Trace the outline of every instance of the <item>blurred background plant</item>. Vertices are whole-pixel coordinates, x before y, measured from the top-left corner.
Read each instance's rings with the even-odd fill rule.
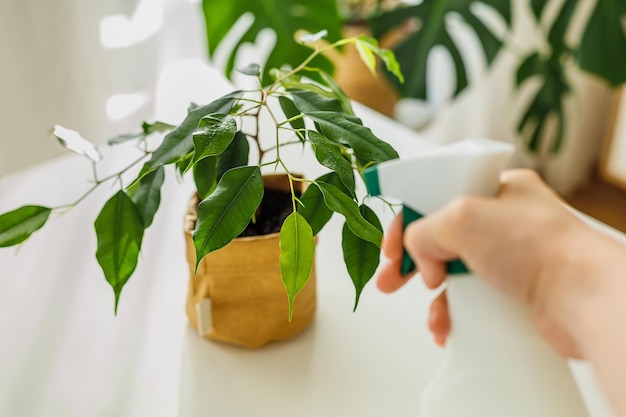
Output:
[[[230,77],[238,50],[243,43],[254,41],[261,31],[271,28],[276,34],[276,44],[268,57],[264,67],[292,65],[302,59],[303,47],[294,47],[291,38],[297,30],[302,29],[312,32],[325,28],[329,31],[329,40],[334,41],[349,27],[367,22],[374,37],[394,50],[406,80],[403,84],[392,77],[387,77],[400,97],[427,101],[429,97],[429,60],[434,49],[443,48],[448,55],[455,84],[450,98],[454,98],[470,85],[469,57],[465,52],[458,28],[462,27],[466,36],[475,38],[484,57],[484,66],[489,67],[505,48],[518,55],[519,62],[516,72],[516,86],[520,88],[533,84],[532,97],[518,116],[516,129],[530,153],[538,153],[545,149],[557,154],[563,144],[567,114],[563,101],[571,91],[567,69],[573,65],[602,79],[613,87],[626,83],[626,40],[623,22],[626,17],[626,2],[619,0],[597,0],[581,26],[581,19],[575,19],[579,8],[589,8],[589,3],[576,0],[543,1],[529,0],[540,40],[536,45],[514,45],[509,38],[513,27],[512,11],[513,1],[497,0],[460,0],[456,1],[428,0],[417,2],[390,0],[276,0],[269,2],[233,2],[229,0],[202,0],[206,23],[209,55],[213,57],[232,28],[244,15],[252,14],[252,22],[239,38],[231,43],[225,74]],[[377,98],[370,103],[363,103],[377,108]],[[323,62],[324,68],[330,70],[331,62]]]

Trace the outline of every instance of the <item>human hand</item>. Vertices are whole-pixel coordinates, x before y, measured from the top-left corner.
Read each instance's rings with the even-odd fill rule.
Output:
[[[538,329],[560,354],[573,357],[581,357],[580,350],[570,330],[569,317],[564,317],[560,301],[576,282],[566,282],[569,277],[554,268],[555,264],[566,262],[589,235],[587,227],[564,207],[553,192],[544,184],[534,172],[526,170],[507,171],[502,174],[500,190],[496,198],[465,197],[455,200],[437,212],[411,224],[402,235],[402,217],[396,217],[387,231],[383,248],[385,256],[390,260],[379,271],[377,286],[384,292],[392,292],[404,285],[411,276],[400,277],[400,266],[403,244],[419,268],[426,286],[432,289],[437,288],[444,282],[446,275],[445,262],[460,257],[473,272],[501,291],[518,301],[529,306],[533,312]],[[451,328],[445,292],[442,292],[431,304],[428,324],[436,342],[443,346]]]

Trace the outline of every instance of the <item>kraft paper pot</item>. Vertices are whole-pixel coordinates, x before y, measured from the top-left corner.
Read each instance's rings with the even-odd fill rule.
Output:
[[[286,291],[280,276],[279,257],[279,233],[258,236],[237,238],[224,247],[209,254],[200,263],[197,272],[194,276],[195,252],[192,237],[197,217],[198,198],[196,194],[191,199],[185,221],[185,234],[190,276],[186,311],[191,325],[205,338],[234,344],[250,348],[258,348],[271,342],[293,338],[312,323],[316,308],[316,278],[314,266],[308,282],[295,299],[292,323],[288,321],[288,300]],[[264,176],[265,189],[289,189],[288,180],[284,175]]]

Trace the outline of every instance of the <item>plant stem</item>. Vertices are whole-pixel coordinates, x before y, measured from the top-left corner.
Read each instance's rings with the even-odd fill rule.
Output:
[[[305,117],[304,114],[299,114],[281,122],[277,125],[282,126],[285,124],[290,123],[296,120],[302,119]]]
[[[334,43],[321,48],[315,45],[315,49],[303,62],[293,69],[276,80],[268,89],[268,93],[275,91],[275,89],[279,87],[283,81],[302,70],[317,56],[329,50],[335,49],[337,47],[348,43],[353,42],[358,38],[355,37],[348,38],[342,39]]]
[[[277,149],[277,146],[286,146],[296,144],[302,144],[302,142],[298,140],[293,140],[295,141],[291,141],[285,142],[279,145],[275,145],[267,148],[263,151],[266,153],[271,151]]]
[[[94,176],[95,178],[93,186],[88,189],[85,193],[72,203],[67,204],[51,208],[54,211],[65,209],[71,209],[80,203],[102,184],[111,180],[115,178],[119,179],[121,187],[123,187],[121,176],[130,169],[136,165],[140,162],[147,156],[152,153],[147,151],[142,156],[134,161],[130,164],[125,167],[121,170],[115,173],[98,180],[94,162],[93,166]]]

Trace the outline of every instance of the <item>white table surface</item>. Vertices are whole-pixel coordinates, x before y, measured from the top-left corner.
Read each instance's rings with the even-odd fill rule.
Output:
[[[285,417],[418,416],[419,393],[435,369],[441,352],[432,342],[425,325],[428,302],[432,296],[417,279],[392,296],[379,293],[371,283],[365,290],[357,313],[352,313],[354,290],[343,265],[339,238],[341,223],[337,215],[321,233],[317,253],[319,311],[313,326],[294,340],[253,351],[207,341],[198,336],[187,323],[184,310],[187,283],[182,218],[193,187],[189,181],[178,182],[170,170],[161,207],[145,237],[139,267],[123,291],[117,317],[113,315],[113,292],[95,261],[96,239],[92,225],[103,203],[115,190],[106,185],[66,215],[57,216],[19,248],[0,249],[0,417],[176,416],[261,417]],[[0,179],[0,213],[25,204],[57,205],[73,201],[87,188],[92,166],[80,157],[70,155]],[[360,111],[366,124],[405,155],[424,149],[428,144],[403,127],[364,108]],[[610,417],[585,364],[574,369],[593,417]],[[161,93],[167,95],[176,90],[176,100],[168,100],[158,108],[159,118],[176,121],[181,112],[173,116],[173,106],[197,98],[197,89],[169,89],[166,81]],[[123,165],[130,157],[122,155],[122,147],[106,151],[102,171]],[[309,175],[317,175],[309,154],[291,165]],[[201,94],[217,97],[226,87],[221,85]],[[392,213],[384,212],[381,219],[387,224]]]

